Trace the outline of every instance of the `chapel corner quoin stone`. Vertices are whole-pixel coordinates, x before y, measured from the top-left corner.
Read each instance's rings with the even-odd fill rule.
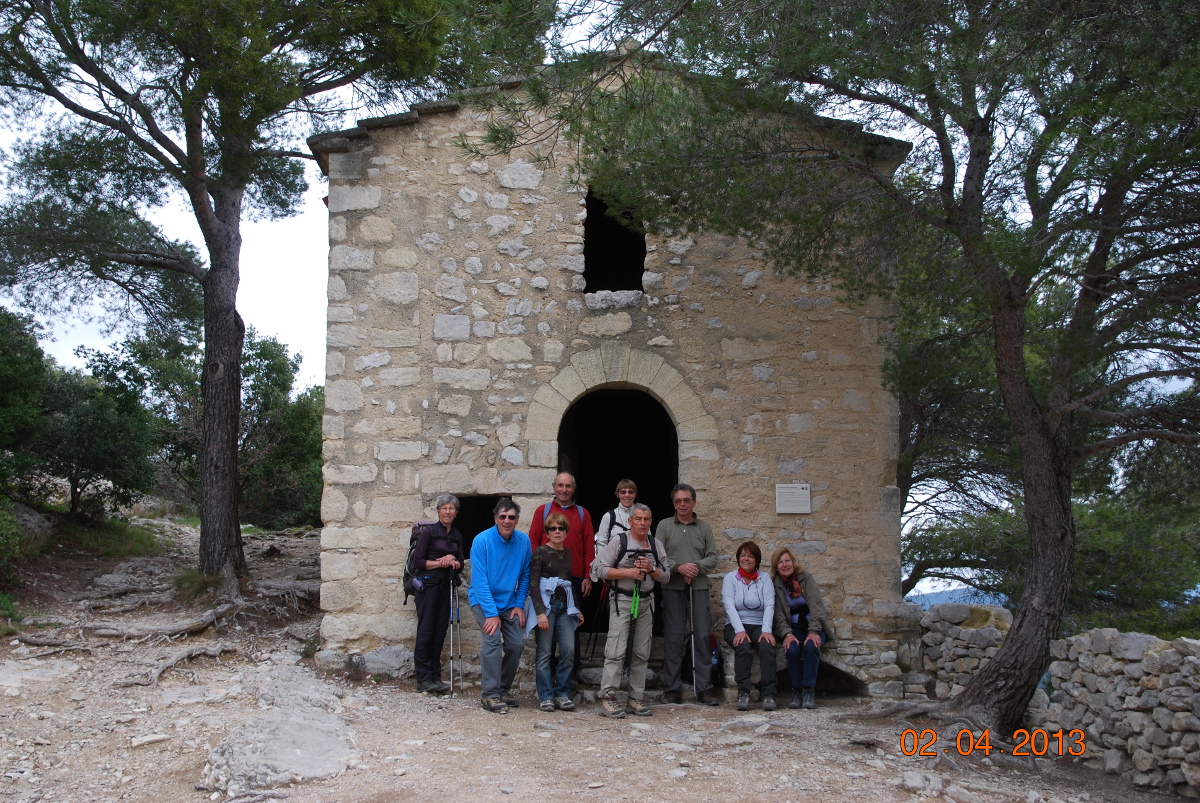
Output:
[[[839,649],[836,657],[870,694],[899,697],[906,645],[920,639],[918,620],[900,600],[900,499],[894,483],[898,444],[896,401],[883,387],[881,371],[896,309],[891,299],[844,304],[827,283],[776,274],[751,242],[709,234],[643,237],[629,251],[609,246],[624,235],[602,226],[587,188],[568,181],[564,167],[545,169],[526,153],[476,159],[454,145],[459,137],[478,142],[486,127],[486,114],[446,101],[309,140],[329,182],[329,262],[322,554],[322,636],[335,648],[359,652],[415,636],[414,606],[404,607],[401,581],[412,522],[435,516],[434,499],[447,491],[461,497],[511,495],[523,506],[521,528],[527,529],[536,505],[549,499],[553,476],[564,463],[559,429],[572,406],[593,392],[617,388],[644,393],[663,408],[676,432],[678,479],[699,489],[701,514],[717,535],[722,572],[731,569],[734,544],[753,537],[767,555],[788,544],[822,583]],[[811,514],[776,514],[776,483],[810,483]],[[639,262],[611,273],[638,281],[610,284],[602,258]],[[632,448],[613,431],[613,448]]]

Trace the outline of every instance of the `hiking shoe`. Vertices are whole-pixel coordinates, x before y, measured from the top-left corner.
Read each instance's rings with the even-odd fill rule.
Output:
[[[558,697],[553,700],[553,706],[559,710],[566,711],[573,711],[576,709],[576,705],[573,700],[568,697]]]
[[[776,698],[773,696],[767,696],[763,698],[762,705],[762,711],[775,711],[777,708]]]
[[[714,691],[709,689],[699,693],[697,700],[702,704],[709,706],[717,706],[720,704],[720,700]]]
[[[736,707],[738,711],[745,711],[749,710],[750,704],[750,697],[748,692],[739,692]]]
[[[439,679],[439,680],[434,681],[434,691],[440,694],[448,693],[452,690],[452,686],[444,682]]]
[[[602,701],[601,715],[607,717],[615,719],[622,719],[626,717],[626,711],[615,699],[607,698]]]
[[[539,709],[544,712],[551,713],[555,711],[555,705],[554,701],[547,699],[539,702]]]
[[[508,708],[520,708],[520,702],[514,693],[507,693],[503,695],[503,701]]]
[[[801,708],[806,709],[816,709],[817,707],[815,701],[815,689],[811,687],[806,687],[802,689],[802,701]]]
[[[507,705],[498,697],[482,698],[481,705],[483,709],[492,713],[502,714],[506,714],[508,709]]]
[[[682,698],[680,690],[671,690],[663,693],[662,700],[663,704],[672,704],[676,705],[682,703]]]
[[[417,685],[417,689],[418,693],[429,693],[438,691],[437,684],[432,681],[420,681]]]
[[[788,705],[788,709],[797,709],[801,708],[801,700],[802,696],[800,690],[794,690],[791,695],[790,701]]]
[[[643,701],[630,698],[628,701],[628,711],[636,716],[652,716],[653,712],[651,708],[644,703]]]

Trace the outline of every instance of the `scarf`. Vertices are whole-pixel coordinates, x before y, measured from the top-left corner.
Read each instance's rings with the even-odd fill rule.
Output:
[[[752,573],[746,573],[740,566],[738,569],[738,574],[746,583],[756,582],[759,574],[757,570]]]
[[[779,575],[784,589],[791,597],[802,597],[802,590],[797,573],[793,572],[790,576]]]

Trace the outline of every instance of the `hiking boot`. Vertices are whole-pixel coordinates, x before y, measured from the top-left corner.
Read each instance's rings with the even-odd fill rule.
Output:
[[[503,695],[502,696],[503,701],[508,708],[520,708],[520,702],[516,695],[510,692]]]
[[[480,705],[483,709],[492,713],[503,714],[507,713],[508,708],[504,702],[498,697],[491,697],[487,698],[483,698]]]
[[[555,710],[555,704],[553,700],[546,699],[539,702],[539,710],[549,713],[553,713]]]
[[[720,703],[720,699],[712,689],[708,689],[699,693],[697,696],[697,701],[704,705],[711,706],[718,706]]]
[[[776,698],[773,696],[765,696],[762,701],[762,711],[775,711],[777,708]]]
[[[642,701],[630,698],[628,701],[628,711],[636,716],[643,716],[645,717],[652,716],[653,712],[651,708]]]
[[[665,704],[672,704],[676,705],[682,703],[682,698],[680,690],[671,690],[663,693],[662,698],[662,702]]]
[[[811,687],[806,687],[802,689],[802,701],[801,708],[806,709],[816,709],[817,707],[815,701],[815,689]]]
[[[452,686],[444,682],[439,679],[439,680],[434,681],[434,691],[440,694],[448,693],[452,690]]]
[[[797,709],[801,708],[801,692],[798,690],[793,690],[788,707],[790,709]]]
[[[418,693],[433,693],[438,691],[437,684],[433,681],[420,681],[417,685],[417,689]]]
[[[626,711],[615,699],[607,698],[602,700],[602,706],[601,715],[607,717],[615,719],[622,719],[626,717]]]
[[[738,711],[745,711],[749,710],[750,704],[750,697],[748,692],[739,692],[736,707]]]
[[[576,709],[576,705],[572,699],[568,697],[558,697],[553,700],[554,707],[563,711],[573,711]]]

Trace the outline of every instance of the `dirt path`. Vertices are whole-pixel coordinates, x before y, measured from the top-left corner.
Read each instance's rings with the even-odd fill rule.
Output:
[[[1124,782],[1070,761],[1040,761],[1037,771],[994,766],[980,759],[919,759],[900,752],[901,723],[839,724],[837,716],[863,709],[856,700],[823,701],[818,711],[736,712],[733,707],[657,706],[653,717],[610,721],[598,716],[594,705],[584,704],[578,713],[540,713],[531,694],[522,695],[523,707],[502,716],[482,712],[474,695],[443,700],[416,694],[411,681],[376,683],[306,671],[309,677],[334,694],[336,716],[353,730],[354,758],[341,776],[278,787],[274,793],[293,801],[492,800],[734,800],[909,801],[927,798],[968,802],[1057,800],[1072,803],[1150,798]],[[275,674],[312,666],[301,657],[302,638],[316,629],[316,613],[292,609],[289,616],[241,617],[220,629],[173,641],[85,639],[90,650],[58,653],[5,638],[0,652],[0,801],[133,801],[254,799],[195,789],[214,750],[232,730],[264,714],[263,687]],[[58,554],[24,569],[36,581],[19,599],[42,622],[54,617],[78,621],[77,597],[95,577],[117,567],[83,556]],[[259,577],[287,580],[312,574],[319,542],[310,534],[248,536],[248,556]],[[237,648],[218,659],[203,656],[164,673],[158,686],[119,686],[190,648],[220,643]],[[177,620],[204,610],[202,601],[189,609],[175,604],[102,617],[127,624]],[[187,564],[194,555],[194,530],[164,526],[168,567]],[[30,628],[25,631],[76,639],[67,629]],[[160,583],[164,571],[144,575],[149,583]]]

